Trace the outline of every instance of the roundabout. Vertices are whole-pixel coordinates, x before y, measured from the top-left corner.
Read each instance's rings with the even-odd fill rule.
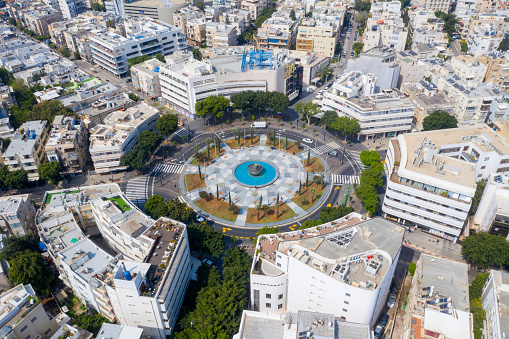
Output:
[[[266,145],[267,141],[263,134],[257,145],[231,149],[229,140],[223,140],[219,149],[205,147],[196,152],[195,156],[187,161],[180,177],[180,186],[184,192],[183,196],[191,207],[204,217],[226,225],[254,227],[282,225],[303,218],[321,205],[330,190],[330,184],[326,179],[327,166],[321,158],[316,156],[304,146],[294,147],[291,152]]]

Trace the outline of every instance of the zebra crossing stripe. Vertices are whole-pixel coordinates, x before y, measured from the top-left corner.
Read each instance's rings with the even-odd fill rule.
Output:
[[[351,184],[355,183],[360,184],[360,177],[358,176],[341,175],[337,175],[333,174],[332,176],[331,174],[332,183],[337,184]]]
[[[181,196],[179,196],[178,199],[180,202],[185,203],[186,203],[185,199]]]
[[[167,165],[163,164],[158,164],[152,171],[152,172],[157,173],[163,173],[161,172],[168,173],[181,173],[183,170],[184,166],[176,164],[171,164]]]

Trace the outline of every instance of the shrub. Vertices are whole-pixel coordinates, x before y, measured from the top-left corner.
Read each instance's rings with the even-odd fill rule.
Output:
[[[235,214],[238,214],[240,211],[240,207],[234,204],[231,204],[228,208],[228,210]]]
[[[303,196],[300,200],[301,204],[303,205],[307,205],[309,204],[309,200],[304,197]]]
[[[209,195],[208,193],[204,191],[200,191],[199,193],[199,197],[202,199],[207,199]]]
[[[408,273],[409,272],[411,276],[413,276],[416,270],[416,263],[411,262],[409,265],[408,269]]]

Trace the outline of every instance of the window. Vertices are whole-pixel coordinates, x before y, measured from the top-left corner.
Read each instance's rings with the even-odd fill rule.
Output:
[[[31,321],[32,323],[36,321],[37,319],[37,317],[35,317],[31,319]]]
[[[349,302],[345,300],[344,303],[348,305],[349,305]]]
[[[346,293],[344,294],[348,297],[352,296],[348,293]]]
[[[271,308],[271,303],[266,303],[266,308]]]
[[[43,333],[47,336],[51,331],[51,329],[49,329]]]
[[[486,161],[487,161],[491,158],[487,157],[483,160]]]
[[[20,331],[20,332],[24,332],[27,328],[27,325],[26,325],[22,327]]]
[[[482,166],[481,169],[485,169],[486,167],[487,166]]]
[[[271,294],[266,294],[266,298],[268,299],[271,299]]]
[[[283,294],[279,294],[278,296],[278,300],[284,299],[283,298]]]
[[[278,304],[278,309],[282,309],[283,308],[283,304]]]
[[[348,312],[348,310],[344,308],[343,309],[342,308],[343,312]]]

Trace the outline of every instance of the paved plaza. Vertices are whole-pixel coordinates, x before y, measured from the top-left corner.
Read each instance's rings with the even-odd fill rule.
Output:
[[[201,171],[205,178],[206,187],[193,190],[184,195],[187,200],[195,209],[209,218],[222,222],[238,226],[250,226],[246,224],[247,212],[249,208],[255,208],[258,201],[262,196],[262,205],[275,206],[278,193],[281,201],[285,203],[297,214],[293,219],[299,219],[310,212],[319,205],[329,189],[329,184],[321,199],[318,199],[314,206],[306,211],[291,200],[298,192],[300,183],[305,183],[307,174],[302,162],[307,156],[307,148],[295,155],[267,146],[255,146],[231,150],[227,145],[221,144],[226,152],[212,164],[206,167],[201,166]],[[240,164],[253,161],[258,161],[270,164],[276,169],[277,177],[273,182],[266,186],[260,187],[248,187],[240,183],[234,175],[235,168]],[[220,192],[220,197],[227,201],[230,193],[232,202],[238,205],[241,209],[236,221],[232,222],[217,218],[199,209],[193,202],[199,199],[199,192],[204,190],[216,196],[218,187]],[[184,178],[186,174],[198,174],[198,166],[191,165],[189,160],[182,173],[181,180],[181,187],[185,187]],[[322,174],[309,172],[309,180],[312,180],[315,174]],[[290,220],[286,219],[274,224],[286,223]],[[262,226],[259,224],[251,224],[251,226]]]

